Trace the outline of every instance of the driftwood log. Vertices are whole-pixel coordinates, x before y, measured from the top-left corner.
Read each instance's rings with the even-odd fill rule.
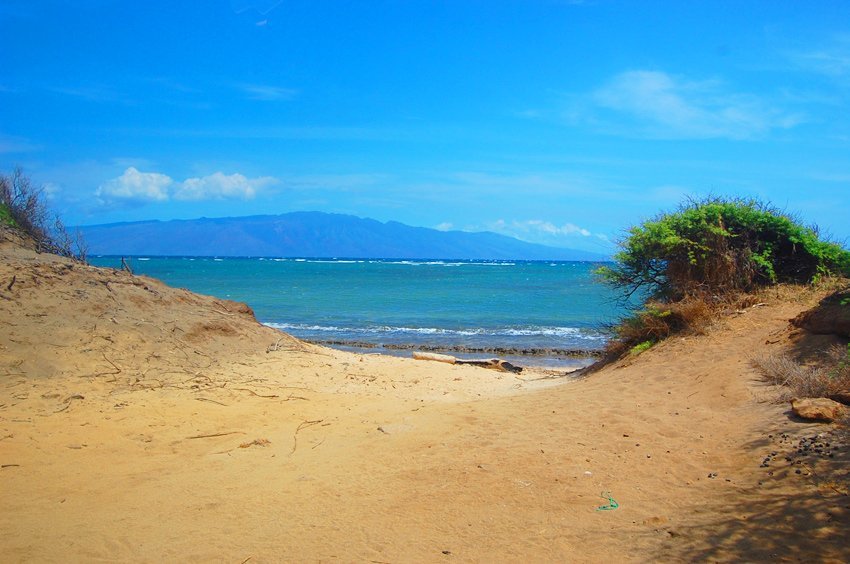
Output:
[[[500,359],[480,359],[482,360],[472,359],[468,360],[464,359],[459,359],[454,356],[434,353],[420,352],[413,352],[413,358],[419,360],[426,360],[446,363],[451,364],[476,366],[505,372],[518,373],[522,372],[522,368]]]

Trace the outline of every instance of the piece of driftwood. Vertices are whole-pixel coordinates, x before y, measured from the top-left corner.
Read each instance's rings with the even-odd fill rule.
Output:
[[[427,360],[447,363],[450,364],[456,364],[458,360],[456,357],[448,355],[434,353],[422,352],[416,352],[412,353],[414,359],[421,360]]]
[[[297,448],[297,437],[299,432],[304,428],[312,426],[323,422],[325,420],[321,419],[320,420],[302,421],[298,426],[295,431],[293,435],[293,445],[291,450],[290,455],[294,454]]]
[[[230,435],[235,434],[245,434],[241,432],[223,432],[221,433],[207,434],[191,436],[185,439],[198,439],[218,437]]]
[[[425,360],[441,362],[460,365],[468,365],[497,370],[505,372],[518,373],[522,372],[522,368],[500,359],[459,359],[453,356],[441,354],[421,352],[413,352],[413,358],[419,360]]]

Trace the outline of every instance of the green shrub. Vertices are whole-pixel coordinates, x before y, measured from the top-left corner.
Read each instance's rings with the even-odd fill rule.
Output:
[[[688,201],[675,212],[663,214],[629,230],[627,235],[619,244],[621,251],[615,255],[615,265],[596,270],[604,281],[622,291],[627,302],[643,301],[643,307],[621,321],[614,329],[616,337],[606,347],[607,359],[618,358],[631,351],[637,352],[672,335],[701,333],[721,310],[735,308],[749,299],[743,294],[781,282],[809,283],[831,275],[850,275],[850,252],[837,244],[820,239],[817,229],[803,226],[795,219],[762,202],[739,199],[710,198],[700,201]]]
[[[639,294],[666,301],[675,300],[694,295],[720,296],[782,282],[809,283],[829,274],[850,275],[850,253],[839,245],[821,239],[816,229],[803,226],[796,220],[764,203],[752,200],[711,198],[701,201],[689,201],[675,212],[663,214],[629,230],[628,235],[620,244],[621,250],[615,257],[616,264],[596,271],[609,283],[623,290],[627,296]]]

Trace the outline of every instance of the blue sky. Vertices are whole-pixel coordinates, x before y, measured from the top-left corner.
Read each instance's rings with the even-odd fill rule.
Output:
[[[428,1],[214,0],[187,2],[85,0],[4,0],[0,6],[0,170],[7,173],[18,164],[40,184],[68,224],[243,215],[318,210],[445,229],[492,230],[535,242],[606,252],[627,227],[677,205],[685,196],[730,195],[765,199],[845,243],[850,234],[850,2],[743,1],[473,0]]]

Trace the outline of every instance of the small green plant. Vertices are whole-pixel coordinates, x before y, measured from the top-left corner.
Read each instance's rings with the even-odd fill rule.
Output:
[[[632,347],[629,351],[631,355],[637,355],[649,349],[655,345],[655,341],[648,340],[640,343]]]
[[[6,225],[12,227],[18,227],[7,205],[0,203],[0,225]]]

